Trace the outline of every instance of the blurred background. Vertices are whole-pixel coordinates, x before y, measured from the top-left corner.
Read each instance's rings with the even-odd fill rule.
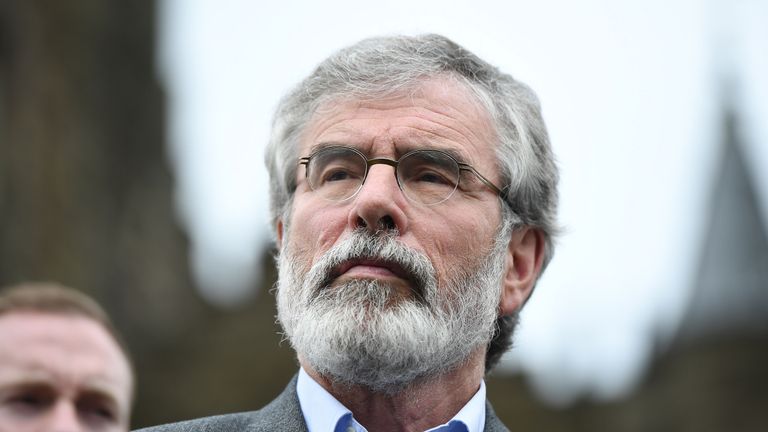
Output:
[[[391,33],[441,32],[533,87],[540,97],[561,171],[561,223],[564,229],[554,259],[524,312],[515,347],[488,380],[488,392],[498,414],[512,430],[585,431],[767,431],[768,425],[768,99],[768,2],[755,0],[537,1],[380,2],[369,7],[348,0],[278,2],[177,0],[123,2],[4,0],[0,1],[0,286],[27,280],[54,280],[85,291],[103,303],[127,338],[140,376],[134,420],[136,427],[213,414],[258,408],[276,396],[296,370],[295,356],[275,325],[273,240],[268,223],[267,179],[261,157],[277,100],[327,55],[364,37]]]

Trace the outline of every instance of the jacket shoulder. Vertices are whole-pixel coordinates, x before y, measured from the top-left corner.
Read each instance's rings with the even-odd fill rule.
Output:
[[[296,392],[296,375],[283,392],[274,400],[260,410],[233,414],[220,415],[141,429],[135,432],[260,432],[277,431],[306,432],[307,430]]]
[[[140,429],[137,432],[226,432],[247,431],[249,427],[258,416],[258,411],[233,414],[219,415],[191,420]]]
[[[509,430],[501,421],[496,415],[490,403],[486,399],[486,412],[485,425],[484,432],[509,432]]]

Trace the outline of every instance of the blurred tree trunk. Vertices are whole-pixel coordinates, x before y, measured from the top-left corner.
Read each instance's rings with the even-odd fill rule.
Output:
[[[175,333],[194,315],[187,264],[187,241],[177,225],[172,202],[173,181],[168,169],[164,139],[165,98],[155,78],[155,2],[54,1],[5,0],[0,7],[0,219],[0,283],[7,284],[23,280],[56,280],[86,291],[104,303],[119,324]],[[141,315],[141,322],[127,319]]]
[[[0,5],[0,286],[27,280],[53,280],[83,290],[103,304],[127,340],[138,369],[138,393],[133,425],[142,426],[208,414],[256,408],[270,400],[285,384],[296,368],[292,351],[285,345],[279,348],[271,296],[260,296],[256,302],[225,313],[211,309],[200,300],[191,282],[187,259],[187,238],[178,227],[173,204],[173,181],[165,152],[165,98],[155,73],[156,3],[148,0],[112,1],[1,0]],[[258,282],[265,293],[274,281],[274,272],[267,271],[266,281]]]
[[[173,183],[166,158],[164,95],[157,81],[155,67],[155,3],[151,1],[55,1],[3,0],[0,4],[0,286],[27,280],[54,280],[85,291],[102,303],[126,338],[136,360],[139,374],[139,399],[149,399],[157,392],[141,378],[154,376],[151,369],[174,363],[175,346],[197,325],[204,310],[191,285],[187,261],[187,240],[177,224],[173,206]],[[182,378],[181,372],[167,375],[174,379]]]

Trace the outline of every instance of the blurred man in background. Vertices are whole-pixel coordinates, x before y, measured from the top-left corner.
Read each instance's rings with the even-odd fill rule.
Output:
[[[0,432],[25,432],[128,431],[133,389],[133,372],[128,356],[104,311],[92,299],[77,291],[54,284],[23,284],[0,291]]]
[[[368,39],[332,55],[279,104],[266,157],[271,177],[272,214],[279,248],[277,298],[279,320],[299,359],[300,372],[277,399],[259,411],[208,418],[150,429],[154,431],[484,431],[506,431],[486,400],[483,378],[509,347],[518,315],[552,253],[552,242],[556,229],[557,173],[537,99],[530,89],[441,35]]]

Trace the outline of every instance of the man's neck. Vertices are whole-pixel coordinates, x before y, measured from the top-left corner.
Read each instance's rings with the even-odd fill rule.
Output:
[[[478,350],[463,364],[445,374],[416,382],[409,385],[399,392],[393,394],[377,393],[363,386],[336,384],[326,377],[321,375],[305,362],[301,362],[304,369],[311,377],[353,413],[354,418],[370,432],[387,431],[423,431],[447,422],[473,397],[478,390],[484,373],[484,360],[485,350]]]

